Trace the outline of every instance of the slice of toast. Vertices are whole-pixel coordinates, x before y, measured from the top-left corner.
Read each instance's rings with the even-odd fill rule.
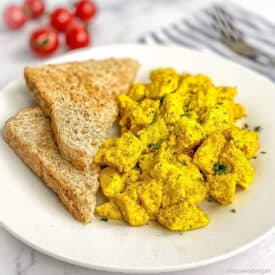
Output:
[[[63,158],[71,162],[73,166],[80,170],[85,170],[91,165],[93,157],[102,143],[118,114],[118,110],[115,97],[119,94],[127,92],[137,73],[139,66],[137,61],[130,59],[119,59],[111,58],[98,61],[93,60],[82,62],[74,62],[56,65],[46,65],[38,67],[29,67],[25,68],[25,77],[27,85],[34,94],[43,111],[50,117],[56,142]]]
[[[3,129],[3,134],[6,141],[20,157],[37,175],[43,179],[47,186],[51,188],[58,195],[60,199],[77,220],[83,223],[89,223],[93,214],[96,202],[96,192],[98,188],[98,168],[95,166],[85,173],[76,169],[68,162],[62,158],[55,144],[49,119],[45,115],[43,111],[38,107],[34,107],[22,111],[18,114],[7,121]]]

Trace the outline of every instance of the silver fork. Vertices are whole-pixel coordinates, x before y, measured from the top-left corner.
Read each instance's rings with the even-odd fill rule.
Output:
[[[255,61],[260,64],[266,66],[270,66],[275,67],[275,59],[267,53],[260,51],[248,43],[245,39],[244,35],[234,24],[234,20],[230,14],[226,10],[219,6],[215,6],[207,12],[213,21],[213,26],[220,35],[223,43],[234,52],[239,55]]]

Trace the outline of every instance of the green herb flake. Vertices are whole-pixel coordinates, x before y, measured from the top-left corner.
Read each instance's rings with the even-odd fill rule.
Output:
[[[137,171],[141,171],[141,168],[137,165],[139,164],[135,165],[135,167],[133,169]]]
[[[202,119],[198,118],[197,121],[200,125],[201,124],[203,123]]]
[[[259,152],[262,154],[266,154],[266,152],[264,151]]]
[[[162,106],[164,101],[164,97],[160,97],[159,99],[160,103],[160,106]]]
[[[182,117],[180,118],[185,117],[190,118],[191,114],[190,116],[190,113],[186,112],[180,116]]]
[[[162,139],[160,140],[155,144],[151,143],[147,144],[147,148],[150,149],[154,150],[153,151],[157,150],[161,147],[161,143],[162,144],[164,140]]]
[[[237,210],[233,208],[233,209],[230,210],[231,213],[236,213],[237,211]]]
[[[254,156],[253,159],[257,159],[257,156]]]
[[[244,129],[248,129],[249,127],[249,126],[246,122],[243,126]]]
[[[260,127],[262,126],[258,126],[254,127],[254,129],[255,132],[260,132],[262,128]]]
[[[212,198],[209,197],[207,200],[208,202],[212,202],[213,201]]]
[[[218,163],[215,163],[213,167],[215,174],[218,174],[219,175],[227,173],[227,169],[226,165],[216,162]]]
[[[101,216],[100,221],[107,222],[108,222],[108,218],[106,217],[102,217]]]

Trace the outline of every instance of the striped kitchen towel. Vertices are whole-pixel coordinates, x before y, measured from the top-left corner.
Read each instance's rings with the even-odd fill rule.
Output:
[[[219,33],[216,29],[212,19],[208,14],[221,5],[219,4],[210,5],[210,7],[204,8],[169,25],[161,27],[157,29],[149,31],[139,38],[139,42],[151,44],[180,45],[198,50],[206,48],[220,55],[250,68],[266,76],[275,82],[275,25],[264,18],[252,12],[246,10],[229,2],[227,2],[221,6],[232,18],[234,25],[242,34],[247,43],[258,51],[271,57],[274,61],[274,65],[266,65],[256,60],[253,60],[235,53],[224,44]]]

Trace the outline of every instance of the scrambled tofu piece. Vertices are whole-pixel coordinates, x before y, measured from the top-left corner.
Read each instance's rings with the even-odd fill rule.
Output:
[[[202,126],[204,130],[205,135],[208,135],[214,132],[219,131],[223,131],[231,127],[234,121],[234,117],[230,116],[230,112],[226,106],[217,104],[214,108],[211,108],[202,115]]]
[[[144,99],[149,93],[148,89],[146,85],[142,83],[135,83],[131,88],[128,94],[128,96],[132,98],[132,99],[136,101],[140,101]]]
[[[124,220],[133,226],[140,226],[145,224],[148,223],[149,219],[149,215],[146,213],[145,209],[136,202],[126,195],[124,194],[118,194],[113,197],[114,204],[115,203],[116,204],[120,211]]]
[[[247,115],[246,110],[243,105],[236,103],[238,104],[233,104],[233,108],[234,116],[235,120],[240,119],[246,116]]]
[[[116,169],[120,172],[127,172],[133,168],[136,164],[142,152],[143,146],[141,142],[134,134],[130,132],[126,132],[119,138],[112,139],[111,144],[109,140],[103,144],[96,155],[94,159],[95,163],[103,165],[108,165]]]
[[[226,144],[220,158],[221,163],[225,164],[229,172],[236,174],[237,178],[237,184],[244,188],[247,188],[253,181],[255,176],[255,172],[253,168],[253,167],[249,161],[245,156],[241,150],[237,148],[233,142],[231,141]]]
[[[163,193],[162,206],[165,207],[183,201],[188,201],[192,203],[196,203],[200,202],[205,198],[207,191],[206,185],[204,183],[204,179],[198,168],[194,165],[190,163],[189,165],[183,165],[171,166],[170,170],[167,172],[166,176],[163,180],[164,184],[163,185]]]
[[[201,209],[195,205],[188,202],[181,202],[176,204],[160,209],[158,216],[158,221],[167,228],[174,231],[185,231],[195,229],[201,227],[207,226],[209,222],[209,219],[207,215],[203,213]]]
[[[226,140],[222,134],[218,132],[214,132],[214,133],[209,135],[203,142],[197,150],[194,155],[193,160],[194,164],[198,166],[205,174],[214,174],[213,166],[219,160],[219,156],[226,142]]]
[[[144,175],[148,174],[154,165],[154,152],[149,152],[151,153],[142,154],[139,159],[139,161],[138,163],[140,168],[142,172],[142,175]]]
[[[154,151],[159,149],[162,142],[167,138],[168,134],[168,130],[166,125],[163,119],[158,119],[156,122],[144,129],[138,132],[138,135],[143,146],[144,152],[149,152]]]
[[[235,87],[231,87],[219,86],[220,87],[216,87],[218,94],[217,92],[218,98],[222,101],[226,100],[233,101],[237,94],[237,89]]]
[[[162,184],[153,179],[147,179],[149,180],[145,180],[144,184],[141,185],[138,189],[138,196],[142,206],[143,206],[146,211],[150,217],[150,219],[155,219],[155,217],[159,210],[161,206],[162,200]]]
[[[171,93],[165,97],[163,104],[161,108],[161,114],[167,124],[174,124],[178,120],[182,117],[181,116],[185,114],[184,107],[184,100],[182,96],[178,93]]]
[[[141,175],[140,170],[138,167],[134,167],[134,168],[123,174],[122,173],[122,178],[125,184],[127,185],[129,183],[138,181]]]
[[[208,183],[208,190],[211,196],[218,202],[224,205],[229,204],[233,202],[235,197],[237,180],[238,179],[236,174],[232,173],[225,173],[227,174],[215,175],[210,175],[207,177]]]
[[[204,136],[203,134],[203,130],[200,124],[195,120],[190,119],[186,117],[181,118],[183,119],[178,120],[176,124],[175,125],[176,145],[176,150],[181,151],[186,151],[191,149],[198,145],[200,143]]]
[[[118,95],[118,101],[120,109],[120,114],[121,118],[119,123],[124,132],[126,129],[135,133],[139,130],[149,125],[153,122],[154,118],[159,107],[160,102],[157,100],[148,99],[146,98],[139,103],[138,103],[128,96],[124,94]]]
[[[214,86],[210,86],[208,87],[203,89],[203,88],[197,90],[196,93],[191,96],[190,101],[189,108],[196,111],[196,112],[201,113],[199,112],[204,112],[209,109],[215,107],[215,106],[217,102],[217,91]]]
[[[258,134],[254,131],[250,131],[246,129],[242,129],[235,127],[231,132],[231,138],[234,143],[244,154],[248,159],[254,157],[256,154],[259,148]]]
[[[103,193],[107,198],[113,197],[112,196],[123,191],[125,187],[125,183],[120,175],[115,169],[110,167],[106,167],[100,171],[99,178],[100,185]]]
[[[121,220],[121,214],[119,209],[115,204],[115,203],[111,201],[102,204],[98,206],[96,206],[95,212],[97,216],[104,217],[115,220]]]
[[[148,86],[149,94],[148,96],[153,99],[160,98],[166,95],[171,93],[176,90],[178,86],[179,78],[178,74],[172,69],[168,68],[162,68],[164,69],[160,69],[152,71],[150,75],[151,82]]]

